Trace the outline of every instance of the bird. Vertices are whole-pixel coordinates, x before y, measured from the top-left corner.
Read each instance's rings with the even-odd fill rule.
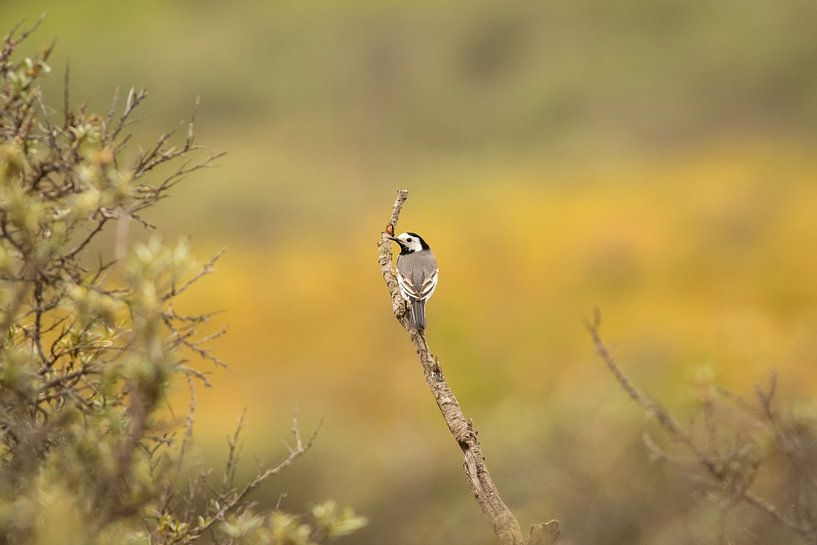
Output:
[[[416,331],[424,332],[426,324],[425,306],[437,287],[439,272],[435,257],[426,241],[419,235],[413,232],[407,232],[387,237],[400,245],[400,253],[396,262],[398,284],[401,295],[409,304],[411,312],[411,324]]]

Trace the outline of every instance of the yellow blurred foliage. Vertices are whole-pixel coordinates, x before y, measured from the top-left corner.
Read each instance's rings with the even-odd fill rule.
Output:
[[[441,265],[441,284],[429,308],[429,338],[468,407],[484,411],[509,397],[532,404],[546,394],[573,400],[588,384],[608,379],[599,370],[581,322],[597,304],[603,311],[609,335],[621,350],[622,363],[674,398],[686,368],[710,363],[724,381],[739,389],[764,378],[766,370],[774,366],[798,388],[814,386],[814,340],[817,256],[813,251],[817,230],[812,205],[817,197],[817,162],[805,154],[745,148],[739,152],[708,153],[613,168],[537,169],[508,178],[474,180],[473,185],[411,195],[400,228],[418,231],[430,241]],[[404,395],[427,406],[412,354],[390,316],[387,297],[375,264],[374,242],[386,218],[393,193],[384,189],[381,206],[331,232],[303,229],[269,245],[232,243],[218,270],[194,298],[209,308],[222,308],[231,333],[216,342],[215,350],[234,367],[236,375],[213,377],[231,386],[214,390],[218,402],[202,404],[206,420],[228,428],[244,405],[262,414],[284,412],[296,405],[363,418],[367,426],[382,426],[407,417]]]

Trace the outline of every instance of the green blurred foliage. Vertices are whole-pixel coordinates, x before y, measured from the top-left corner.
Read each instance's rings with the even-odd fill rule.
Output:
[[[198,247],[229,247],[218,274],[202,282],[206,294],[183,302],[190,309],[223,308],[231,331],[215,349],[237,372],[210,378],[218,387],[199,396],[211,443],[217,446],[244,405],[253,414],[285,415],[296,403],[308,416],[328,418],[314,457],[284,477],[294,501],[306,501],[329,487],[372,517],[372,524],[356,535],[359,543],[490,543],[490,534],[462,483],[456,446],[445,433],[409,348],[393,321],[375,263],[374,241],[384,224],[395,186],[412,189],[401,225],[428,238],[442,266],[442,280],[429,309],[429,340],[482,439],[498,484],[523,522],[557,517],[575,543],[700,543],[718,527],[717,512],[676,469],[649,460],[635,411],[596,361],[581,322],[599,304],[621,363],[651,392],[684,414],[696,414],[696,370],[705,366],[736,391],[747,391],[774,366],[781,371],[781,392],[806,397],[815,387],[817,273],[813,133],[817,112],[813,3],[805,0],[721,2],[680,1],[428,2],[267,2],[159,1],[127,3],[6,0],[0,23],[49,11],[41,36],[56,36],[61,43],[52,64],[58,77],[70,57],[73,94],[104,112],[112,86],[146,85],[154,95],[144,132],[172,128],[201,94],[200,132],[206,142],[230,155],[161,205],[149,218],[169,232],[193,233]],[[253,450],[271,449],[285,429],[275,418],[249,425]],[[764,521],[756,517],[751,530],[763,536]],[[50,78],[52,92],[61,93],[60,77]],[[742,521],[756,514],[738,509]]]

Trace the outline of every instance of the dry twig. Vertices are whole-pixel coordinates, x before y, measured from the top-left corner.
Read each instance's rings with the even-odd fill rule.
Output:
[[[601,316],[598,309],[594,309],[594,319],[585,324],[593,342],[595,350],[628,396],[654,416],[664,431],[672,438],[686,447],[696,462],[705,469],[709,478],[731,493],[736,499],[747,503],[766,513],[773,521],[795,533],[806,543],[817,543],[817,529],[791,518],[783,513],[776,505],[751,491],[752,479],[745,483],[735,483],[733,477],[719,460],[697,445],[689,432],[684,429],[667,409],[638,390],[627,375],[622,370],[604,342],[600,334]],[[768,394],[764,393],[759,387],[757,391],[765,412],[773,419],[771,404],[776,382],[773,378]]]

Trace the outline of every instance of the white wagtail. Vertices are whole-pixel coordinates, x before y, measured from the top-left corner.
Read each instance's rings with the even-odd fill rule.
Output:
[[[419,331],[424,331],[426,325],[425,308],[426,303],[434,292],[438,281],[438,267],[434,256],[425,240],[415,233],[407,232],[394,237],[388,237],[399,244],[401,251],[396,262],[398,283],[402,297],[409,302],[413,327]]]

